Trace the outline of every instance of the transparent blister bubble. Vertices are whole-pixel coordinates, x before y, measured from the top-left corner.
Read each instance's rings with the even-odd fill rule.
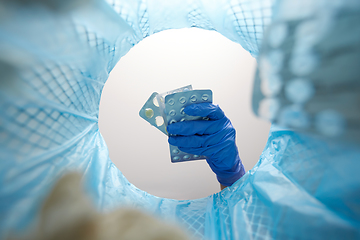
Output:
[[[159,106],[159,104],[156,97],[158,94],[157,92],[154,92],[149,98],[139,112],[140,118],[141,116],[144,120],[148,122],[153,126],[157,128],[162,132],[167,135],[166,127],[165,127],[163,119]]]
[[[172,90],[162,93],[157,95],[156,98],[159,104],[160,111],[165,122],[166,117],[165,110],[165,97],[170,94],[181,92],[184,92],[192,90],[192,85],[188,85],[186,86]],[[171,99],[170,104],[175,104],[175,101],[174,103]]]
[[[165,111],[164,98],[167,95],[173,93],[192,90],[192,85],[188,85],[183,87],[176,89],[160,94],[156,92],[152,93],[151,95],[140,110],[139,113],[140,117],[141,117],[145,120],[165,134],[168,135],[166,128],[164,119],[166,119],[164,111]]]

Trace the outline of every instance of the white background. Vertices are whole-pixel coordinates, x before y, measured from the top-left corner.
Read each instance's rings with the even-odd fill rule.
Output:
[[[237,132],[237,145],[240,152],[240,156],[247,171],[251,169],[257,161],[266,143],[270,124],[254,116],[251,109],[251,98],[253,78],[256,65],[256,60],[238,44],[234,43],[217,33],[196,29],[182,29],[161,32],[147,38],[132,48],[128,54],[122,58],[112,71],[103,91],[100,106],[99,124],[100,130],[108,145],[111,159],[122,172],[129,181],[139,188],[149,193],[157,196],[178,199],[193,199],[207,196],[220,190],[219,184],[205,160],[172,164],[170,160],[167,136],[138,116],[138,112],[153,92],[161,93],[190,84],[196,89],[212,89],[214,102],[219,105],[232,122]]]

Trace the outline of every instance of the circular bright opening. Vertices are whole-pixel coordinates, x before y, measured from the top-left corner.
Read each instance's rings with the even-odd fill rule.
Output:
[[[193,161],[181,163],[171,163],[169,148],[166,135],[141,118],[138,113],[146,101],[153,92],[161,93],[191,84],[194,89],[209,89],[213,91],[214,102],[221,107],[232,122],[237,132],[237,145],[246,170],[250,170],[258,160],[266,143],[270,124],[255,117],[251,109],[251,101],[253,80],[256,64],[255,59],[239,45],[229,40],[216,32],[196,29],[182,29],[161,32],[147,38],[131,49],[127,55],[123,57],[113,70],[103,90],[100,106],[99,122],[100,130],[106,141],[111,159],[130,182],[139,188],[151,194],[161,197],[180,199],[192,199],[205,197],[221,190],[215,175],[204,160]]]

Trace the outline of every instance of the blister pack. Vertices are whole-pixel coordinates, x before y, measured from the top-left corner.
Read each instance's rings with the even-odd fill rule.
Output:
[[[189,105],[199,103],[207,102],[212,103],[212,90],[192,90],[192,85],[187,86],[170,91],[160,94],[154,92],[143,106],[139,113],[140,116],[154,126],[167,135],[166,127],[171,124],[184,121],[201,120],[207,120],[209,119],[197,116],[189,116],[184,113],[184,108]],[[199,155],[195,155],[183,152],[177,147],[169,144],[171,159],[171,163],[196,160],[205,159],[205,156]]]
[[[193,104],[207,102],[212,103],[212,90],[193,90],[189,91],[181,92],[170,94],[165,97],[165,116],[166,114],[165,123],[166,126],[177,122],[197,120],[207,120],[209,119],[197,116],[190,116],[184,113],[184,108],[187,106]],[[175,146],[170,145],[171,162],[176,162],[189,161],[194,160],[205,159],[205,156],[189,154],[181,151]]]
[[[165,134],[168,135],[165,124],[164,123],[164,119],[160,110],[158,101],[156,96],[159,95],[157,92],[154,92],[149,98],[139,112],[140,117],[141,117],[148,122],[153,126],[157,128]]]
[[[168,95],[176,93],[183,92],[191,91],[192,89],[192,85],[188,85],[180,88],[165,92],[157,95],[156,97],[159,104],[160,111],[163,117],[164,121],[166,121],[165,104],[165,97]],[[165,122],[166,126],[168,125]]]
[[[169,94],[186,91],[192,90],[192,87],[193,86],[189,85],[184,87],[165,92],[166,93],[159,94],[156,92],[152,93],[152,94],[140,110],[139,113],[140,117],[141,117],[145,120],[165,134],[168,135],[166,128],[167,125],[164,124],[164,119],[166,119],[165,112],[164,114],[165,108],[164,102],[165,100],[165,96]]]

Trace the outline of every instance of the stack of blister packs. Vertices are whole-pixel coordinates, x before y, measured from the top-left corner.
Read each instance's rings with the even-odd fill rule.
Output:
[[[207,102],[212,103],[212,90],[192,90],[192,86],[189,85],[184,87],[160,94],[154,92],[146,102],[139,112],[140,116],[154,126],[167,135],[166,127],[171,124],[178,122],[197,120],[207,120],[209,119],[197,116],[190,116],[184,113],[185,107],[192,104]],[[200,155],[195,155],[183,152],[177,147],[169,144],[171,159],[172,163],[195,160],[204,159],[207,157]]]

